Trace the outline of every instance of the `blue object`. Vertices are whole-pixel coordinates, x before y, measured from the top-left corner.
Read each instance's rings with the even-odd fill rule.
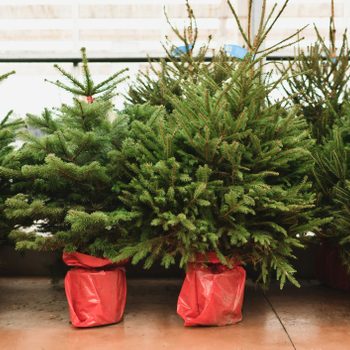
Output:
[[[230,45],[224,45],[224,49],[227,54],[233,57],[235,57],[241,59],[242,59],[247,55],[248,51],[244,48],[238,45],[228,44]]]
[[[182,55],[183,54],[188,53],[188,49],[192,49],[193,47],[193,45],[191,44],[186,47],[186,45],[176,47],[172,52],[173,57],[174,56],[178,56],[177,57]]]

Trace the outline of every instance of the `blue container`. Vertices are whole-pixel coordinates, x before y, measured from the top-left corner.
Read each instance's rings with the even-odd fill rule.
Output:
[[[188,49],[192,49],[193,47],[194,46],[190,44],[190,46],[189,44],[187,48],[185,45],[176,47],[176,48],[172,50],[171,54],[176,57],[181,56],[183,54],[188,53]]]
[[[224,49],[226,53],[232,57],[235,57],[239,59],[242,59],[247,55],[248,51],[244,48],[238,45],[230,44],[228,45],[224,45]]]

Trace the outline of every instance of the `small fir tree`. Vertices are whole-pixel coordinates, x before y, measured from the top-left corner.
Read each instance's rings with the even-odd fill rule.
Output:
[[[260,272],[260,282],[267,284],[273,270],[282,287],[287,279],[297,285],[294,275],[295,271],[291,262],[294,247],[301,247],[299,236],[320,224],[322,220],[312,218],[312,209],[315,197],[306,175],[311,172],[313,163],[309,150],[313,143],[305,121],[294,109],[286,110],[284,101],[272,101],[269,96],[281,84],[283,77],[273,82],[263,72],[263,58],[288,44],[284,41],[271,48],[262,49],[261,45],[285,7],[286,3],[273,19],[276,6],[266,18],[264,10],[258,31],[253,41],[244,31],[233,7],[229,4],[249,51],[244,60],[224,69],[227,80],[217,82],[208,70],[199,70],[194,78],[189,78],[182,82],[180,96],[170,88],[166,91],[165,97],[174,108],[169,116],[164,107],[155,107],[151,116],[147,118],[140,116],[131,123],[129,136],[123,143],[121,151],[114,154],[114,164],[122,164],[122,175],[129,179],[118,189],[122,201],[135,218],[129,226],[134,238],[122,251],[118,259],[132,257],[133,264],[145,258],[145,267],[150,267],[157,258],[166,267],[175,262],[179,255],[181,267],[194,259],[197,253],[215,251],[222,261],[227,264],[226,258],[232,257],[240,261],[253,264]],[[145,106],[149,114],[150,106]],[[143,114],[139,106],[138,113]]]
[[[73,103],[54,110],[46,109],[40,116],[28,115],[26,119],[26,130],[20,135],[25,144],[16,153],[16,160],[23,165],[20,172],[23,179],[22,192],[8,199],[6,213],[9,219],[17,221],[17,227],[10,235],[16,240],[18,249],[50,250],[63,248],[67,251],[78,251],[96,256],[109,257],[118,249],[119,240],[126,231],[119,228],[119,221],[127,220],[130,214],[119,212],[119,216],[109,213],[118,206],[118,199],[110,189],[115,184],[114,177],[109,168],[109,152],[120,144],[125,136],[126,120],[114,113],[111,98],[124,70],[117,73],[97,85],[93,82],[89,69],[85,49],[82,49],[82,64],[84,81],[80,81],[60,67],[55,66],[71,84],[68,85],[57,80],[54,84],[74,94]],[[85,97],[86,101],[78,98],[77,96]]]

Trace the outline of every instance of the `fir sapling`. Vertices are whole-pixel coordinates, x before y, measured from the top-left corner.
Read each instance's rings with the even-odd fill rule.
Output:
[[[264,57],[288,44],[285,40],[270,48],[262,49],[262,43],[288,2],[273,18],[276,7],[266,17],[264,12],[255,38],[250,39],[241,26],[235,9],[229,4],[249,51],[247,56],[233,65],[225,68],[226,80],[217,82],[207,69],[200,70],[193,79],[188,78],[181,87],[181,96],[169,88],[165,96],[173,107],[172,114],[166,113],[166,107],[155,107],[153,116],[147,120],[140,118],[131,123],[130,133],[121,150],[115,154],[116,164],[123,164],[123,175],[128,179],[120,190],[120,198],[135,218],[128,227],[135,237],[121,252],[117,259],[131,257],[134,264],[145,258],[145,267],[150,267],[158,258],[165,267],[175,262],[179,256],[181,267],[194,260],[197,253],[215,252],[224,264],[229,257],[255,266],[260,274],[259,280],[266,285],[274,272],[282,287],[287,280],[298,285],[294,276],[295,270],[292,263],[294,247],[302,247],[300,236],[309,230],[317,227],[324,221],[313,218],[314,195],[307,175],[312,171],[313,160],[309,151],[313,144],[306,122],[296,108],[287,109],[284,101],[273,101],[270,94],[281,85],[284,75],[277,81],[270,81],[270,73],[264,74]]]
[[[94,83],[89,70],[85,51],[83,48],[82,53],[83,82],[78,80],[60,67],[56,67],[70,83],[70,85],[58,81],[53,84],[70,92],[74,95],[72,104],[59,107],[51,110],[47,109],[39,116],[29,114],[26,119],[26,130],[20,134],[24,144],[15,154],[17,160],[22,164],[21,173],[23,180],[23,187],[18,194],[7,200],[6,217],[16,221],[17,227],[10,235],[16,242],[17,249],[27,249],[46,250],[63,249],[67,251],[76,251],[102,257],[110,257],[119,247],[119,240],[126,232],[119,228],[119,221],[128,220],[129,214],[112,215],[111,211],[117,207],[119,202],[116,196],[111,190],[115,183],[114,176],[109,167],[109,152],[122,143],[126,130],[126,120],[115,113],[111,99],[123,72],[119,72],[98,84]],[[82,100],[78,96],[83,96],[87,98]],[[32,129],[40,132],[33,133]]]

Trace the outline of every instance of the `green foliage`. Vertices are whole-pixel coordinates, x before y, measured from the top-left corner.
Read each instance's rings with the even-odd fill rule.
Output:
[[[264,74],[264,57],[292,43],[300,31],[271,47],[262,48],[263,42],[284,9],[288,0],[276,14],[276,6],[266,15],[266,1],[263,1],[263,12],[256,36],[252,38],[250,24],[245,32],[232,5],[228,2],[249,52],[243,60],[230,60],[222,54],[220,63],[207,64],[193,64],[194,57],[191,50],[174,59],[170,51],[166,49],[168,64],[163,62],[161,73],[155,80],[147,75],[141,88],[131,91],[131,101],[135,103],[147,101],[151,103],[136,108],[138,117],[131,120],[129,137],[124,141],[121,150],[114,153],[114,164],[122,164],[121,175],[125,179],[122,185],[116,189],[125,206],[135,217],[128,225],[130,231],[129,242],[116,259],[131,257],[134,264],[144,259],[144,266],[148,269],[157,259],[166,267],[180,259],[180,267],[194,260],[197,254],[215,251],[224,264],[231,257],[254,266],[260,272],[259,281],[263,284],[269,284],[273,270],[282,287],[287,280],[298,286],[294,276],[295,270],[291,262],[294,247],[301,247],[300,236],[322,224],[323,220],[314,218],[312,210],[315,198],[306,175],[312,171],[313,161],[309,150],[314,144],[309,134],[308,125],[295,108],[286,109],[283,101],[271,101],[271,93],[283,82],[284,76],[274,82],[270,79],[271,73]],[[175,31],[186,47],[193,47],[186,30],[182,36]],[[154,113],[150,115],[151,105],[163,105],[154,109]],[[215,74],[216,68],[220,68],[220,78]],[[248,6],[250,19],[252,6]],[[158,99],[153,100],[152,90]],[[172,80],[168,77],[174,77],[176,89]]]
[[[0,242],[5,241],[10,230],[14,223],[5,217],[4,212],[4,204],[7,198],[13,194],[14,179],[16,175],[16,171],[12,169],[14,163],[12,155],[16,133],[23,123],[18,119],[12,119],[12,110],[0,121]],[[0,82],[16,72],[14,71],[13,71],[0,76]]]
[[[130,173],[131,181],[122,191],[121,199],[137,216],[134,229],[142,231],[140,243],[125,249],[121,257],[133,256],[133,263],[146,257],[146,268],[158,257],[166,267],[179,253],[182,265],[187,262],[198,252],[216,251],[225,256],[233,256],[266,269],[276,269],[278,277],[283,285],[286,278],[295,283],[293,276],[294,271],[288,260],[292,255],[292,248],[301,245],[295,235],[304,233],[316,225],[309,212],[315,198],[310,191],[310,183],[303,177],[311,169],[312,161],[307,149],[312,145],[305,122],[293,112],[288,115],[280,105],[265,105],[265,96],[261,93],[265,86],[246,78],[244,93],[237,93],[242,87],[243,67],[233,80],[237,85],[229,88],[217,86],[215,96],[208,95],[208,85],[212,86],[215,82],[188,85],[185,91],[185,99],[172,98],[175,107],[173,115],[179,127],[175,130],[161,117],[152,126],[136,121],[131,125],[135,140],[125,140],[122,152],[127,161],[126,173]],[[262,274],[263,283],[267,282],[267,276]],[[255,97],[261,95],[260,101]],[[255,105],[251,104],[254,97]]]
[[[350,110],[347,101],[344,108],[346,112],[343,117],[339,119],[332,129],[332,132],[324,143],[316,149],[314,155],[316,162],[314,174],[318,191],[318,204],[319,202],[318,215],[321,216],[331,215],[334,219],[331,223],[323,227],[323,231],[320,233],[321,239],[327,239],[335,245],[339,247],[343,261],[350,273],[350,223],[349,219],[350,187]]]
[[[6,216],[17,223],[17,227],[11,232],[11,237],[16,240],[18,249],[30,249],[43,250],[64,249],[68,251],[76,250],[94,255],[108,257],[117,251],[126,232],[119,222],[131,220],[131,215],[125,211],[117,213],[112,212],[120,203],[111,188],[115,185],[115,175],[109,167],[109,152],[122,143],[127,131],[127,119],[114,113],[112,101],[105,96],[86,102],[74,97],[71,105],[63,104],[60,108],[51,110],[47,109],[39,116],[28,114],[26,120],[26,129],[19,135],[25,144],[12,155],[17,163],[21,165],[19,177],[18,194],[7,200]],[[97,93],[107,92],[110,97],[116,85],[115,77],[120,76],[120,71],[102,83],[95,85],[90,75],[84,50],[83,52],[83,68],[85,79],[84,90],[75,90],[61,84],[56,84],[78,95],[93,95]],[[71,80],[74,85],[79,84],[62,71],[63,75]]]
[[[194,259],[197,252],[215,251],[220,258],[232,257],[254,265],[260,272],[260,280],[264,285],[269,282],[273,269],[282,287],[287,279],[297,285],[294,275],[295,271],[290,261],[293,257],[293,248],[302,246],[298,237],[321,224],[322,220],[314,219],[311,212],[315,198],[306,175],[311,172],[313,161],[309,150],[313,144],[306,121],[297,113],[296,109],[286,110],[281,102],[269,102],[269,96],[276,84],[265,81],[260,66],[249,58],[226,73],[232,77],[222,85],[205,73],[197,76],[195,81],[186,81],[181,98],[170,92],[168,98],[174,107],[173,113],[169,116],[164,109],[154,108],[155,115],[149,119],[141,118],[132,122],[129,137],[124,141],[121,151],[115,154],[116,164],[123,164],[122,175],[129,179],[118,191],[125,206],[136,216],[128,225],[137,238],[124,249],[117,259],[131,257],[134,264],[145,258],[145,268],[150,267],[157,258],[166,268],[179,257],[181,266]]]
[[[87,96],[87,102],[74,98],[73,103],[54,110],[45,109],[41,116],[27,115],[26,130],[20,134],[25,144],[13,154],[14,167],[0,171],[17,177],[17,194],[6,200],[6,216],[18,224],[10,235],[16,240],[18,249],[65,249],[109,258],[116,261],[131,257],[133,264],[143,260],[145,268],[149,268],[157,259],[165,268],[177,262],[182,266],[195,259],[197,254],[214,251],[224,264],[230,257],[253,266],[259,271],[259,281],[266,286],[274,274],[282,289],[287,280],[296,285],[293,249],[302,246],[300,237],[323,224],[327,219],[314,218],[315,195],[306,174],[311,173],[314,163],[310,150],[314,145],[307,123],[296,108],[286,108],[285,101],[273,101],[270,95],[283,83],[285,75],[272,82],[271,71],[265,75],[264,57],[292,43],[300,31],[271,47],[263,48],[262,44],[287,4],[287,0],[278,11],[276,6],[266,15],[266,0],[256,35],[252,38],[250,24],[252,4],[250,0],[248,8],[248,30],[244,31],[234,8],[228,3],[249,52],[243,60],[230,59],[223,53],[216,54],[209,65],[205,61],[209,43],[195,55],[194,50],[198,34],[192,9],[187,5],[190,26],[182,32],[172,27],[179,40],[183,42],[186,49],[184,54],[174,57],[174,45],[165,46],[167,58],[161,62],[161,71],[153,70],[155,78],[146,72],[130,90],[129,103],[121,114],[115,115],[110,99],[119,80],[120,72],[98,84],[94,84],[89,71],[85,51],[82,49],[84,82],[79,81],[58,66],[59,71],[70,81],[70,86],[58,81],[52,83],[78,96]],[[345,209],[338,194],[339,208]]]
[[[338,51],[335,45],[336,41],[334,20],[331,16],[329,31],[329,41],[323,40],[316,27],[317,41],[305,52],[299,49],[299,54],[291,65],[292,73],[286,89],[292,95],[294,103],[300,106],[317,143],[313,149],[313,155],[316,164],[313,173],[313,180],[317,196],[317,204],[315,208],[315,214],[322,218],[328,217],[334,219],[334,221],[329,220],[323,225],[322,230],[317,232],[318,236],[321,240],[328,240],[340,248],[345,265],[350,269],[350,247],[348,243],[350,235],[348,228],[348,186],[350,165],[349,160],[349,152],[350,112],[348,100],[349,96],[350,65],[349,58],[350,53],[346,31],[342,37],[342,43]]]
[[[54,81],[45,80],[77,96],[83,96],[88,98],[88,102],[93,100],[93,96],[97,95],[101,98],[106,100],[111,99],[114,95],[115,90],[118,84],[127,78],[120,76],[129,69],[124,69],[114,74],[96,85],[93,80],[92,80],[85,48],[81,48],[82,59],[82,63],[83,81],[81,82],[77,79],[70,73],[58,65],[53,66],[70,82],[70,86],[58,80]]]
[[[303,113],[311,128],[313,136],[319,143],[322,142],[323,138],[328,136],[334,124],[342,114],[343,102],[348,99],[348,84],[350,77],[350,65],[349,58],[350,52],[346,32],[343,34],[341,47],[336,52],[335,45],[335,31],[333,19],[331,18],[329,44],[321,36],[316,27],[317,41],[308,47],[306,51],[299,49],[298,54],[290,65],[292,74],[286,86],[287,93],[292,94],[293,101],[302,108]]]
[[[335,187],[334,191],[335,195],[335,201],[339,206],[339,210],[335,214],[334,226],[335,230],[335,235],[333,231],[330,239],[336,240],[336,243],[339,244],[341,258],[349,273],[350,273],[350,214],[350,180],[346,180],[344,185]]]
[[[211,62],[207,62],[208,55],[213,52],[210,48],[211,36],[209,36],[207,42],[198,48],[198,29],[195,15],[187,0],[186,5],[188,20],[188,25],[182,31],[173,26],[166,13],[165,14],[167,21],[179,43],[177,46],[166,37],[166,42],[162,44],[166,57],[156,62],[149,61],[149,66],[146,72],[139,72],[137,79],[132,84],[126,97],[131,104],[139,104],[148,103],[152,105],[163,105],[170,113],[173,109],[172,103],[166,98],[166,94],[170,91],[174,94],[180,96],[185,81],[189,79],[195,80],[199,72],[205,70],[218,82],[224,81],[227,77],[227,70],[223,68],[233,65],[236,59],[230,57],[221,50],[213,55]],[[178,50],[178,45],[183,46],[183,52]]]

